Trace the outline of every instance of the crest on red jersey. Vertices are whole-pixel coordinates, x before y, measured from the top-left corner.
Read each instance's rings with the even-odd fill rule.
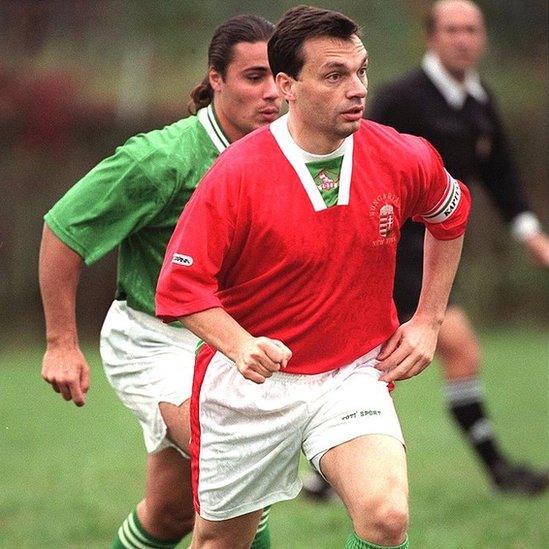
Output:
[[[394,224],[394,207],[390,204],[385,204],[380,208],[379,215],[379,234],[384,238],[390,237],[393,230]]]
[[[332,179],[325,171],[321,171],[317,174],[317,178],[321,181],[317,184],[317,188],[322,191],[323,190],[329,190],[337,188],[339,185],[339,181]]]

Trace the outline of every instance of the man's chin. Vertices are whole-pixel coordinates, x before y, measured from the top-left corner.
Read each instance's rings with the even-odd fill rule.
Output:
[[[361,120],[357,120],[355,121],[351,121],[347,122],[341,126],[338,130],[339,137],[343,139],[351,135],[357,131],[360,127]]]

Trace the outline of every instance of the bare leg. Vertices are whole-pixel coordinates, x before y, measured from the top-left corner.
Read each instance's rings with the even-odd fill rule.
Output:
[[[160,452],[148,455],[147,466],[147,475],[144,499],[138,504],[137,511],[138,517],[144,529],[152,536],[161,540],[176,540],[182,538],[192,530],[194,522],[194,512],[191,489],[190,462],[186,459],[176,450],[172,448],[166,448]]]
[[[192,530],[194,522],[194,511],[192,498],[190,466],[190,461],[183,457],[175,448],[167,448],[155,454],[149,454],[147,461],[147,473],[145,493],[145,497],[138,505],[137,509],[138,517],[143,527],[151,536],[163,540],[172,540],[180,538],[187,534]],[[189,400],[178,406],[166,403],[160,403],[160,410],[168,428],[168,438],[184,450],[187,450],[189,439],[188,414]]]
[[[343,501],[350,515],[356,534],[361,538],[375,544],[382,545],[395,546],[404,542],[408,523],[408,491],[406,457],[402,444],[394,438],[383,435],[368,435],[359,437],[329,450],[322,458],[320,464],[322,471]]]
[[[453,305],[448,307],[445,318],[439,333],[437,352],[444,368],[445,376],[448,380],[472,378],[477,375],[480,369],[481,353],[478,341],[467,316],[461,307]]]
[[[159,403],[161,414],[167,427],[167,438],[186,454],[188,453],[188,447],[190,439],[190,398],[178,406],[164,402]]]
[[[440,331],[437,352],[441,360],[446,379],[446,399],[449,410],[467,438],[468,442],[482,462],[495,489],[505,492],[526,495],[536,495],[549,489],[549,472],[539,471],[526,466],[514,464],[501,452],[486,411],[485,402],[478,376],[480,370],[481,354],[479,343],[467,316],[459,306],[451,305],[448,309]]]
[[[197,516],[193,535],[191,549],[248,549],[251,545],[262,513],[262,509],[251,513],[231,519],[220,521],[210,521]]]

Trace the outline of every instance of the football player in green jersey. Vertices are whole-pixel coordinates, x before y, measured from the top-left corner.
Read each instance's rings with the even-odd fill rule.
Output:
[[[267,43],[274,25],[260,17],[245,15],[232,18],[217,28],[209,47],[207,76],[191,93],[190,116],[162,129],[133,137],[88,173],[58,201],[46,215],[40,254],[39,278],[46,321],[47,348],[43,359],[42,376],[65,400],[84,406],[89,385],[89,367],[79,347],[75,313],[75,299],[80,271],[118,246],[119,252],[116,295],[101,332],[101,354],[107,378],[124,404],[133,411],[142,425],[147,453],[147,478],[144,498],[119,528],[113,547],[166,548],[175,546],[193,527],[194,517],[191,490],[190,464],[186,452],[189,438],[188,411],[197,338],[181,326],[165,325],[154,317],[154,292],[166,246],[179,215],[205,171],[229,144],[277,117],[282,104],[268,64]],[[252,547],[269,547],[269,535],[266,525],[266,510]]]

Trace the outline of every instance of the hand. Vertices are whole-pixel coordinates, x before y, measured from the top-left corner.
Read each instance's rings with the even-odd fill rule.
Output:
[[[243,377],[256,383],[261,384],[275,372],[286,367],[292,355],[291,351],[280,341],[264,337],[248,339],[237,353],[235,362],[239,371]]]
[[[43,358],[41,375],[44,380],[51,385],[54,391],[61,394],[66,401],[72,400],[76,406],[82,406],[85,404],[86,396],[90,384],[89,375],[89,367],[83,355],[78,347],[53,347],[49,345]]]
[[[549,238],[545,233],[541,232],[524,239],[524,244],[534,262],[544,267],[549,267]]]
[[[384,345],[378,357],[379,362],[376,368],[383,372],[380,381],[390,382],[398,380],[408,379],[422,372],[432,360],[435,352],[440,324],[427,321],[413,317],[410,321],[400,326]]]

